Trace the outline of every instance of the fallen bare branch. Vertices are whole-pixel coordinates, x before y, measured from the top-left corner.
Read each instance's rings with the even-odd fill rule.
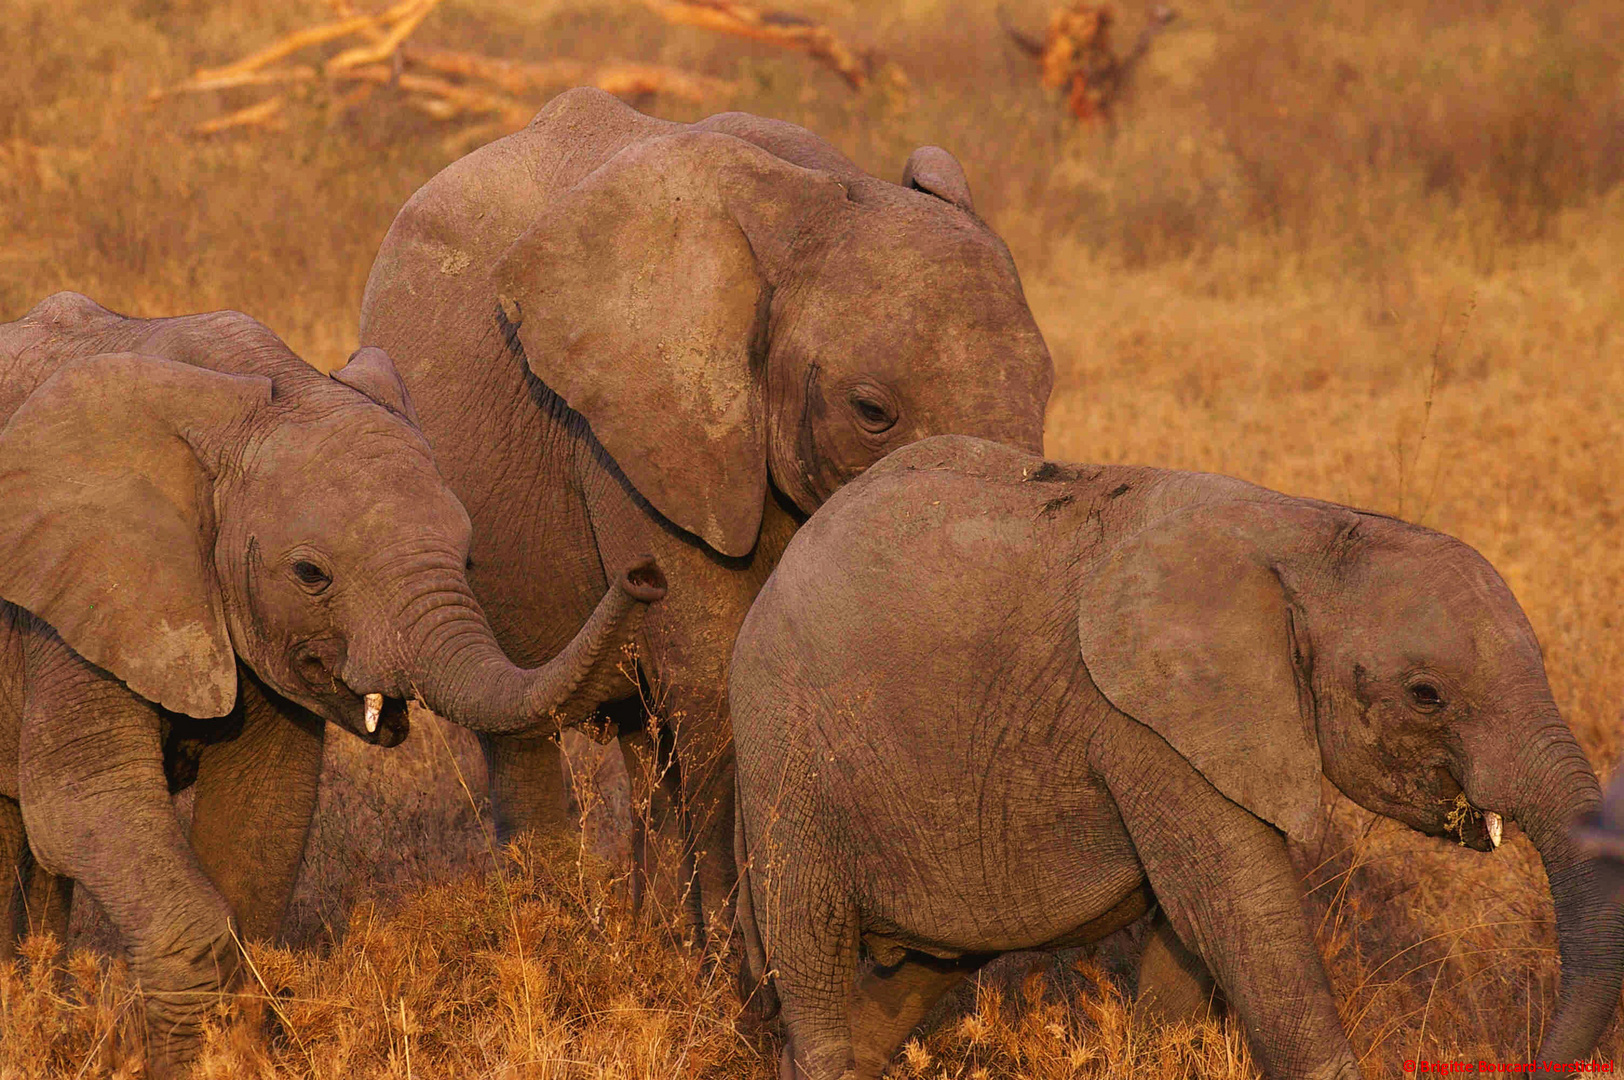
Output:
[[[645,0],[645,4],[668,22],[695,26],[806,53],[835,71],[855,90],[862,90],[872,78],[877,59],[872,50],[857,50],[842,41],[827,27],[792,14],[763,10],[729,0]]]
[[[325,71],[331,75],[359,66],[388,59],[438,4],[441,0],[416,0],[415,6],[399,17],[392,29],[381,39],[368,45],[351,48],[330,59],[325,66]]]
[[[367,99],[379,85],[403,90],[407,106],[440,120],[493,115],[496,123],[511,127],[524,124],[535,107],[518,99],[526,94],[586,83],[625,97],[658,93],[696,102],[733,92],[732,83],[663,66],[610,62],[594,64],[566,58],[539,64],[500,59],[479,54],[407,45],[408,39],[442,0],[404,0],[376,14],[357,14],[348,0],[326,0],[338,20],[296,31],[238,61],[218,67],[198,69],[187,81],[149,94],[151,104],[173,95],[317,81],[324,76],[334,82],[360,84],[340,99],[340,108],[348,109]],[[205,122],[192,130],[204,134],[241,127],[275,126],[286,100],[280,96]],[[357,36],[366,42],[343,49],[320,65],[271,66],[295,53]]]
[[[191,135],[209,135],[241,127],[280,127],[278,117],[286,102],[284,96],[277,96],[201,123],[191,128]]]
[[[154,90],[148,96],[148,103],[154,103],[167,96],[251,86],[276,85],[291,82],[314,81],[320,74],[315,67],[301,66],[293,68],[272,69],[268,71],[246,71],[203,78],[194,77],[171,88]]]
[[[400,18],[421,4],[425,0],[403,0],[403,2],[376,15],[358,15],[337,22],[304,29],[288,35],[277,42],[232,64],[217,69],[201,69],[193,75],[193,81],[217,78],[256,70],[308,47],[329,42]]]

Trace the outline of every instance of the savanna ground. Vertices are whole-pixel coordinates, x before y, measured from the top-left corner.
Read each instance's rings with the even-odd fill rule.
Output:
[[[806,123],[879,175],[895,178],[913,146],[938,142],[961,156],[983,215],[1009,240],[1057,365],[1047,450],[1059,458],[1195,467],[1396,514],[1455,533],[1480,548],[1506,576],[1540,633],[1558,703],[1604,776],[1622,747],[1624,461],[1624,7],[1611,0],[1326,0],[1235,5],[1188,0],[1140,72],[1114,133],[1076,129],[998,32],[991,5],[958,0],[782,1],[884,51],[912,81],[856,94],[802,57],[663,23],[631,0],[446,0],[416,40],[510,57],[653,60],[736,81],[737,93],[700,106],[653,99],[642,107],[681,120],[735,107]],[[382,753],[337,736],[287,946],[251,950],[273,1003],[268,1050],[224,1029],[201,1064],[204,1076],[769,1077],[770,1039],[737,1036],[729,979],[708,974],[659,925],[638,924],[573,851],[493,851],[478,751],[463,732],[425,721],[403,749]],[[14,319],[51,291],[72,287],[126,313],[160,315],[231,306],[259,316],[317,366],[334,367],[353,347],[361,284],[396,207],[469,140],[380,93],[352,108],[323,88],[297,94],[280,133],[187,138],[186,125],[255,99],[243,91],[142,108],[145,93],[330,16],[320,0],[268,4],[195,0],[7,0],[0,36],[0,319]],[[1557,972],[1551,911],[1537,857],[1519,835],[1488,857],[1373,819],[1328,789],[1326,839],[1297,851],[1319,940],[1366,1075],[1396,1075],[1404,1058],[1529,1060],[1554,1000]],[[1225,1024],[1159,1030],[1137,1019],[1105,969],[1084,956],[1003,964],[892,1070],[899,1077],[1252,1076],[1238,1031]],[[0,978],[0,1078],[132,1076],[134,994],[94,913],[82,904],[69,959],[55,966],[48,942]],[[1020,0],[1009,15],[1040,32],[1048,5]],[[1136,33],[1145,10],[1123,3],[1120,43]],[[1616,1059],[1624,1043],[1615,1026],[1599,1053]],[[612,826],[594,846],[616,850]]]

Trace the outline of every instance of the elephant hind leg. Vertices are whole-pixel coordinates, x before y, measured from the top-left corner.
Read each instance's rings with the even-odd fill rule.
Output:
[[[1159,911],[1153,916],[1140,961],[1137,988],[1136,1011],[1149,1018],[1165,1024],[1181,1022],[1198,1023],[1222,1015],[1224,1004],[1222,993],[1203,961],[1179,940],[1165,912]]]
[[[783,883],[771,882],[766,885],[767,902],[762,905],[764,925],[778,930],[767,945],[787,1041],[780,1062],[780,1076],[792,1080],[855,1080],[851,1017],[858,956],[858,914],[850,898],[831,888],[829,878],[804,865],[805,878],[792,869]]]
[[[874,967],[864,974],[858,983],[851,1013],[851,1027],[855,1054],[856,1080],[877,1080],[890,1060],[939,999],[979,967],[979,961],[945,960],[909,952],[900,963],[890,967]]]

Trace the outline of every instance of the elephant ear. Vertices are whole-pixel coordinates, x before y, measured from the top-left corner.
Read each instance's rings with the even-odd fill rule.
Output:
[[[344,366],[332,372],[331,377],[355,390],[416,426],[420,426],[409,393],[387,353],[379,347],[367,346],[354,352]]]
[[[755,546],[768,483],[762,375],[772,277],[786,264],[800,221],[845,203],[845,188],[830,174],[798,167],[736,137],[710,132],[686,131],[632,144],[551,202],[500,258],[493,274],[502,316],[516,331],[528,369],[587,419],[593,433],[642,496],[665,517],[728,556],[744,556]]]
[[[1311,836],[1319,812],[1321,767],[1306,670],[1306,629],[1270,554],[1301,538],[1313,512],[1284,504],[1228,503],[1188,508],[1159,519],[1123,541],[1085,576],[1078,615],[1082,654],[1093,682],[1115,708],[1156,731],[1230,800],[1296,838]]]
[[[214,526],[212,476],[220,452],[214,440],[270,398],[270,380],[226,374],[148,356],[107,354],[67,362],[26,400],[0,434],[0,596],[43,619],[81,656],[124,681],[134,692],[168,709],[203,719],[230,712],[236,698],[236,668],[212,557]]]
[[[960,163],[945,149],[934,146],[925,146],[917,149],[908,157],[902,176],[902,186],[933,195],[974,214],[973,202],[967,178]]]

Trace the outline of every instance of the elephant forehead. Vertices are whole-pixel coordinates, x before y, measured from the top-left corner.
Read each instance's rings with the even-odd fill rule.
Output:
[[[247,501],[257,516],[274,515],[307,529],[326,521],[364,523],[368,529],[398,530],[413,522],[436,520],[466,521],[466,515],[442,478],[425,443],[410,426],[376,407],[364,411],[383,415],[365,417],[361,423],[328,422],[314,425],[282,425],[269,435],[251,457],[246,479]]]

